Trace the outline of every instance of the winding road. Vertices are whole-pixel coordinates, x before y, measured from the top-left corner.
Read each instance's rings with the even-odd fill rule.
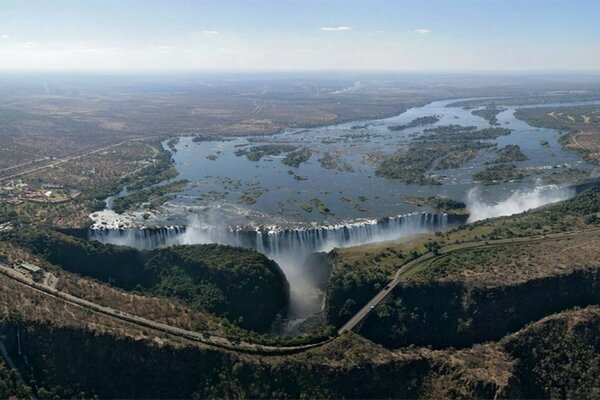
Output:
[[[313,349],[335,340],[335,336],[321,341],[302,345],[266,345],[187,330],[127,313],[86,300],[58,290],[53,287],[38,283],[4,264],[0,263],[0,273],[18,283],[46,296],[57,299],[74,306],[138,327],[147,328],[170,335],[210,346],[232,351],[259,354],[274,355],[291,354]],[[443,246],[435,254],[430,252],[400,266],[393,279],[344,325],[337,332],[337,337],[354,330],[364,321],[373,309],[390,295],[402,280],[405,274],[434,260],[452,253],[467,249],[516,244],[520,244],[575,237],[596,233],[600,233],[600,229],[589,229],[538,236],[458,243]]]
[[[600,232],[600,229],[591,229],[587,230],[582,230],[543,235],[544,236],[522,237],[483,241],[467,242],[455,244],[451,244],[441,247],[436,254],[429,252],[401,266],[397,271],[392,281],[390,282],[378,293],[356,314],[345,324],[337,331],[338,335],[354,330],[358,326],[365,320],[371,310],[385,299],[395,288],[402,280],[403,276],[409,271],[426,263],[430,263],[434,260],[455,252],[473,248],[483,248],[503,245],[520,244],[587,235],[593,232]]]

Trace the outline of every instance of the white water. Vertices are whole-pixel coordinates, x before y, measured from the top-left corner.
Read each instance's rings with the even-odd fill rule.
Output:
[[[553,185],[542,185],[526,190],[518,190],[514,192],[506,199],[497,203],[487,203],[481,200],[481,193],[478,188],[471,189],[468,193],[467,200],[467,204],[470,214],[468,222],[473,222],[485,219],[516,214],[545,205],[569,199],[575,195],[575,189]]]
[[[206,226],[201,220],[193,219],[186,228],[176,227],[167,227],[156,229],[91,229],[89,235],[90,239],[108,243],[131,246],[140,249],[151,249],[162,246],[181,244],[204,244],[213,243],[253,248],[274,260],[280,265],[290,285],[290,319],[306,317],[320,310],[324,295],[310,283],[311,281],[303,267],[307,256],[315,252],[327,252],[337,247],[347,247],[402,238],[422,233],[445,229],[448,224],[447,215],[432,213],[415,213],[381,220],[370,220],[341,225],[324,226],[312,228],[284,230],[263,228],[252,231],[236,228],[217,228],[213,226]]]
[[[196,217],[190,220],[186,227],[163,227],[155,229],[134,228],[120,229],[90,229],[89,239],[147,250],[163,246],[182,244],[207,244],[212,243],[252,248],[275,260],[281,267],[290,285],[290,319],[304,318],[319,311],[323,302],[323,293],[312,284],[304,265],[307,255],[316,252],[328,252],[337,247],[348,247],[397,239],[444,229],[448,226],[448,218],[446,214],[432,213],[415,213],[379,220],[368,220],[345,224],[284,230],[273,227],[261,227],[254,230],[238,227],[220,227],[211,220],[209,225]],[[481,192],[475,188],[468,192],[467,205],[470,212],[469,222],[519,213],[548,204],[574,197],[575,189],[551,185],[542,185],[531,189],[514,191],[508,198],[497,203],[487,203],[481,199]]]

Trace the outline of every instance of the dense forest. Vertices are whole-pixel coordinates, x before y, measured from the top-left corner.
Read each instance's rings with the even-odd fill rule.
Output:
[[[55,232],[46,232],[22,236],[22,242],[51,263],[67,270],[102,281],[127,290],[134,290],[145,293],[177,298],[189,304],[196,309],[225,317],[244,328],[267,332],[277,315],[284,315],[288,301],[288,285],[283,273],[277,264],[260,253],[247,249],[217,245],[201,245],[179,246],[145,252],[131,248],[83,240]]]

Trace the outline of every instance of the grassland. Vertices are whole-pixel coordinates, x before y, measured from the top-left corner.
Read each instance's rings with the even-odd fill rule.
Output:
[[[0,330],[11,352],[16,353],[16,328],[20,329],[22,339],[27,344],[23,349],[30,363],[24,371],[40,397],[44,386],[51,388],[51,394],[61,398],[82,394],[105,398],[118,396],[171,398],[236,396],[252,398],[268,397],[287,398],[315,397],[348,398],[401,397],[406,398],[497,398],[594,397],[594,382],[598,372],[594,333],[600,325],[600,309],[596,307],[574,310],[547,317],[497,342],[460,349],[432,350],[420,346],[389,350],[351,333],[319,348],[303,353],[285,356],[259,356],[225,352],[175,338],[166,337],[156,332],[116,323],[107,317],[88,315],[78,309],[13,286],[0,277],[6,290],[0,293],[0,300],[12,299],[8,304],[13,313],[11,319],[4,313]],[[43,318],[41,311],[58,317],[51,319]],[[65,353],[65,345],[73,351]],[[84,378],[93,375],[93,380]]]
[[[600,253],[597,248],[597,243],[600,238],[600,233],[592,232],[576,240],[568,239],[547,240],[543,242],[501,245],[462,250],[443,256],[421,266],[417,269],[409,271],[404,275],[410,280],[429,281],[433,280],[454,281],[459,281],[469,285],[480,286],[484,285],[499,286],[505,285],[509,281],[513,284],[543,277],[555,275],[565,275],[573,271],[586,268],[595,269],[600,268]]]
[[[555,129],[563,132],[563,136],[559,140],[562,146],[580,154],[587,160],[596,163],[600,163],[600,106],[573,106],[571,107],[556,107],[524,109],[517,110],[515,117],[524,121],[533,126],[544,128]]]
[[[600,223],[600,189],[593,189],[571,200],[514,216],[481,221],[449,230],[435,235],[423,235],[407,240],[395,242],[387,242],[344,249],[337,249],[331,254],[332,274],[327,290],[326,310],[330,322],[335,325],[345,321],[349,315],[353,315],[384,286],[393,279],[395,273],[401,266],[438,246],[465,242],[493,240],[499,239],[525,237],[597,227]],[[502,277],[504,284],[509,284],[511,275]],[[545,271],[552,276],[552,265]],[[409,275],[415,272],[408,271],[402,272]]]

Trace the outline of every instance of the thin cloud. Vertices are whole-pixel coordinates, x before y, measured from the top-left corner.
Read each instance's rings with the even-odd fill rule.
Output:
[[[322,27],[318,29],[322,31],[333,32],[347,31],[351,30],[351,27],[347,26],[339,26],[335,27]]]
[[[9,38],[9,35],[5,34],[1,34],[3,35],[0,35],[0,38],[5,39]]]
[[[215,35],[219,34],[219,32],[215,30],[203,30],[202,33],[206,35]]]
[[[430,34],[431,32],[431,30],[429,29],[416,29],[414,32],[418,34]]]

